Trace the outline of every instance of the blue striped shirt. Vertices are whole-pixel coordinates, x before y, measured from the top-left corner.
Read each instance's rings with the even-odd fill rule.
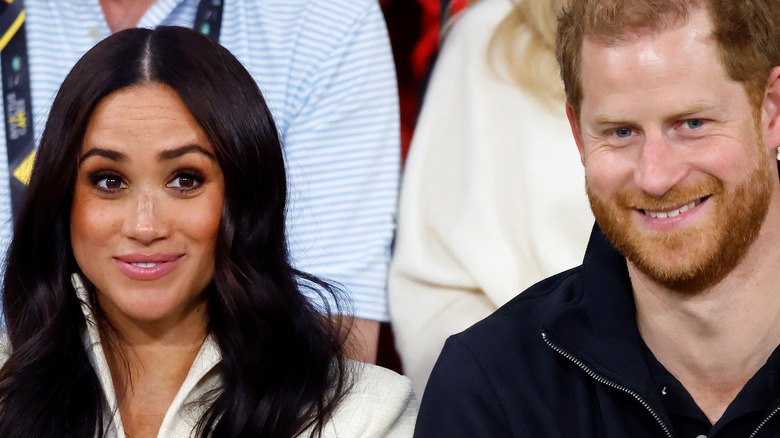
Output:
[[[385,286],[393,228],[399,172],[399,122],[395,72],[385,25],[376,0],[227,0],[224,8],[220,43],[232,52],[256,79],[272,111],[285,147],[290,191],[288,207],[288,239],[295,267],[340,284],[352,299],[354,316],[378,320],[388,320]],[[25,0],[35,139],[39,139],[57,89],[76,61],[98,41],[111,34],[98,0]],[[157,0],[143,16],[137,26],[177,25],[192,27],[198,0]],[[7,159],[0,159],[0,249],[5,250],[12,236]],[[0,156],[6,157],[4,125],[0,124]]]

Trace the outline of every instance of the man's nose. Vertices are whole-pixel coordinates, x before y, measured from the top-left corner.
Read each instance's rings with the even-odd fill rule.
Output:
[[[140,189],[130,197],[128,210],[123,226],[123,232],[126,236],[143,244],[147,245],[157,240],[167,237],[170,232],[169,220],[166,216],[166,209],[164,203],[154,191],[154,189]]]
[[[662,196],[685,178],[688,172],[688,167],[682,159],[681,152],[661,134],[647,136],[642,147],[641,153],[634,177],[636,186],[651,196]]]

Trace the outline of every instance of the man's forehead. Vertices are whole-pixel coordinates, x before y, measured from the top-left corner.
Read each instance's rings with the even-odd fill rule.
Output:
[[[692,13],[686,23],[662,31],[643,29],[612,44],[606,44],[602,41],[587,40],[583,42],[583,56],[581,76],[582,90],[582,109],[586,109],[590,120],[596,115],[601,119],[623,118],[630,114],[643,114],[658,117],[670,117],[697,112],[703,108],[720,107],[719,88],[736,86],[742,91],[742,85],[729,77],[722,62],[708,13]]]
[[[709,14],[702,10],[691,13],[687,21],[674,27],[669,27],[662,30],[645,28],[633,29],[624,33],[619,39],[606,40],[602,38],[588,37],[583,41],[582,52],[582,70],[583,86],[587,85],[588,77],[609,81],[611,74],[630,81],[635,78],[623,76],[623,68],[630,65],[641,66],[645,69],[657,69],[660,74],[669,72],[668,67],[672,66],[677,68],[679,74],[685,73],[684,69],[688,67],[708,67],[717,70],[724,70],[717,44],[712,31],[713,24]]]

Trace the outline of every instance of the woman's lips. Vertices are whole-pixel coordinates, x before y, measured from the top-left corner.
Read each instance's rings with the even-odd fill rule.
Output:
[[[132,279],[142,281],[150,281],[160,279],[168,274],[177,267],[182,258],[183,254],[155,254],[151,255],[131,254],[114,257],[114,260],[118,268],[123,274]]]

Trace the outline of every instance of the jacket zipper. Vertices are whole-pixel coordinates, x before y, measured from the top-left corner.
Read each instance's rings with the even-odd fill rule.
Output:
[[[542,336],[546,344],[556,352],[572,362],[584,371],[588,375],[600,383],[626,393],[630,395],[640,403],[652,416],[662,428],[668,438],[673,438],[669,429],[657,413],[638,393],[626,387],[613,382],[598,374],[574,356],[556,345],[549,339],[546,332],[542,332]],[[763,425],[762,423],[759,428]]]
[[[754,438],[763,427],[764,426],[768,423],[771,418],[780,411],[780,407],[777,407],[768,415],[764,418],[754,431],[749,437],[750,438]]]

